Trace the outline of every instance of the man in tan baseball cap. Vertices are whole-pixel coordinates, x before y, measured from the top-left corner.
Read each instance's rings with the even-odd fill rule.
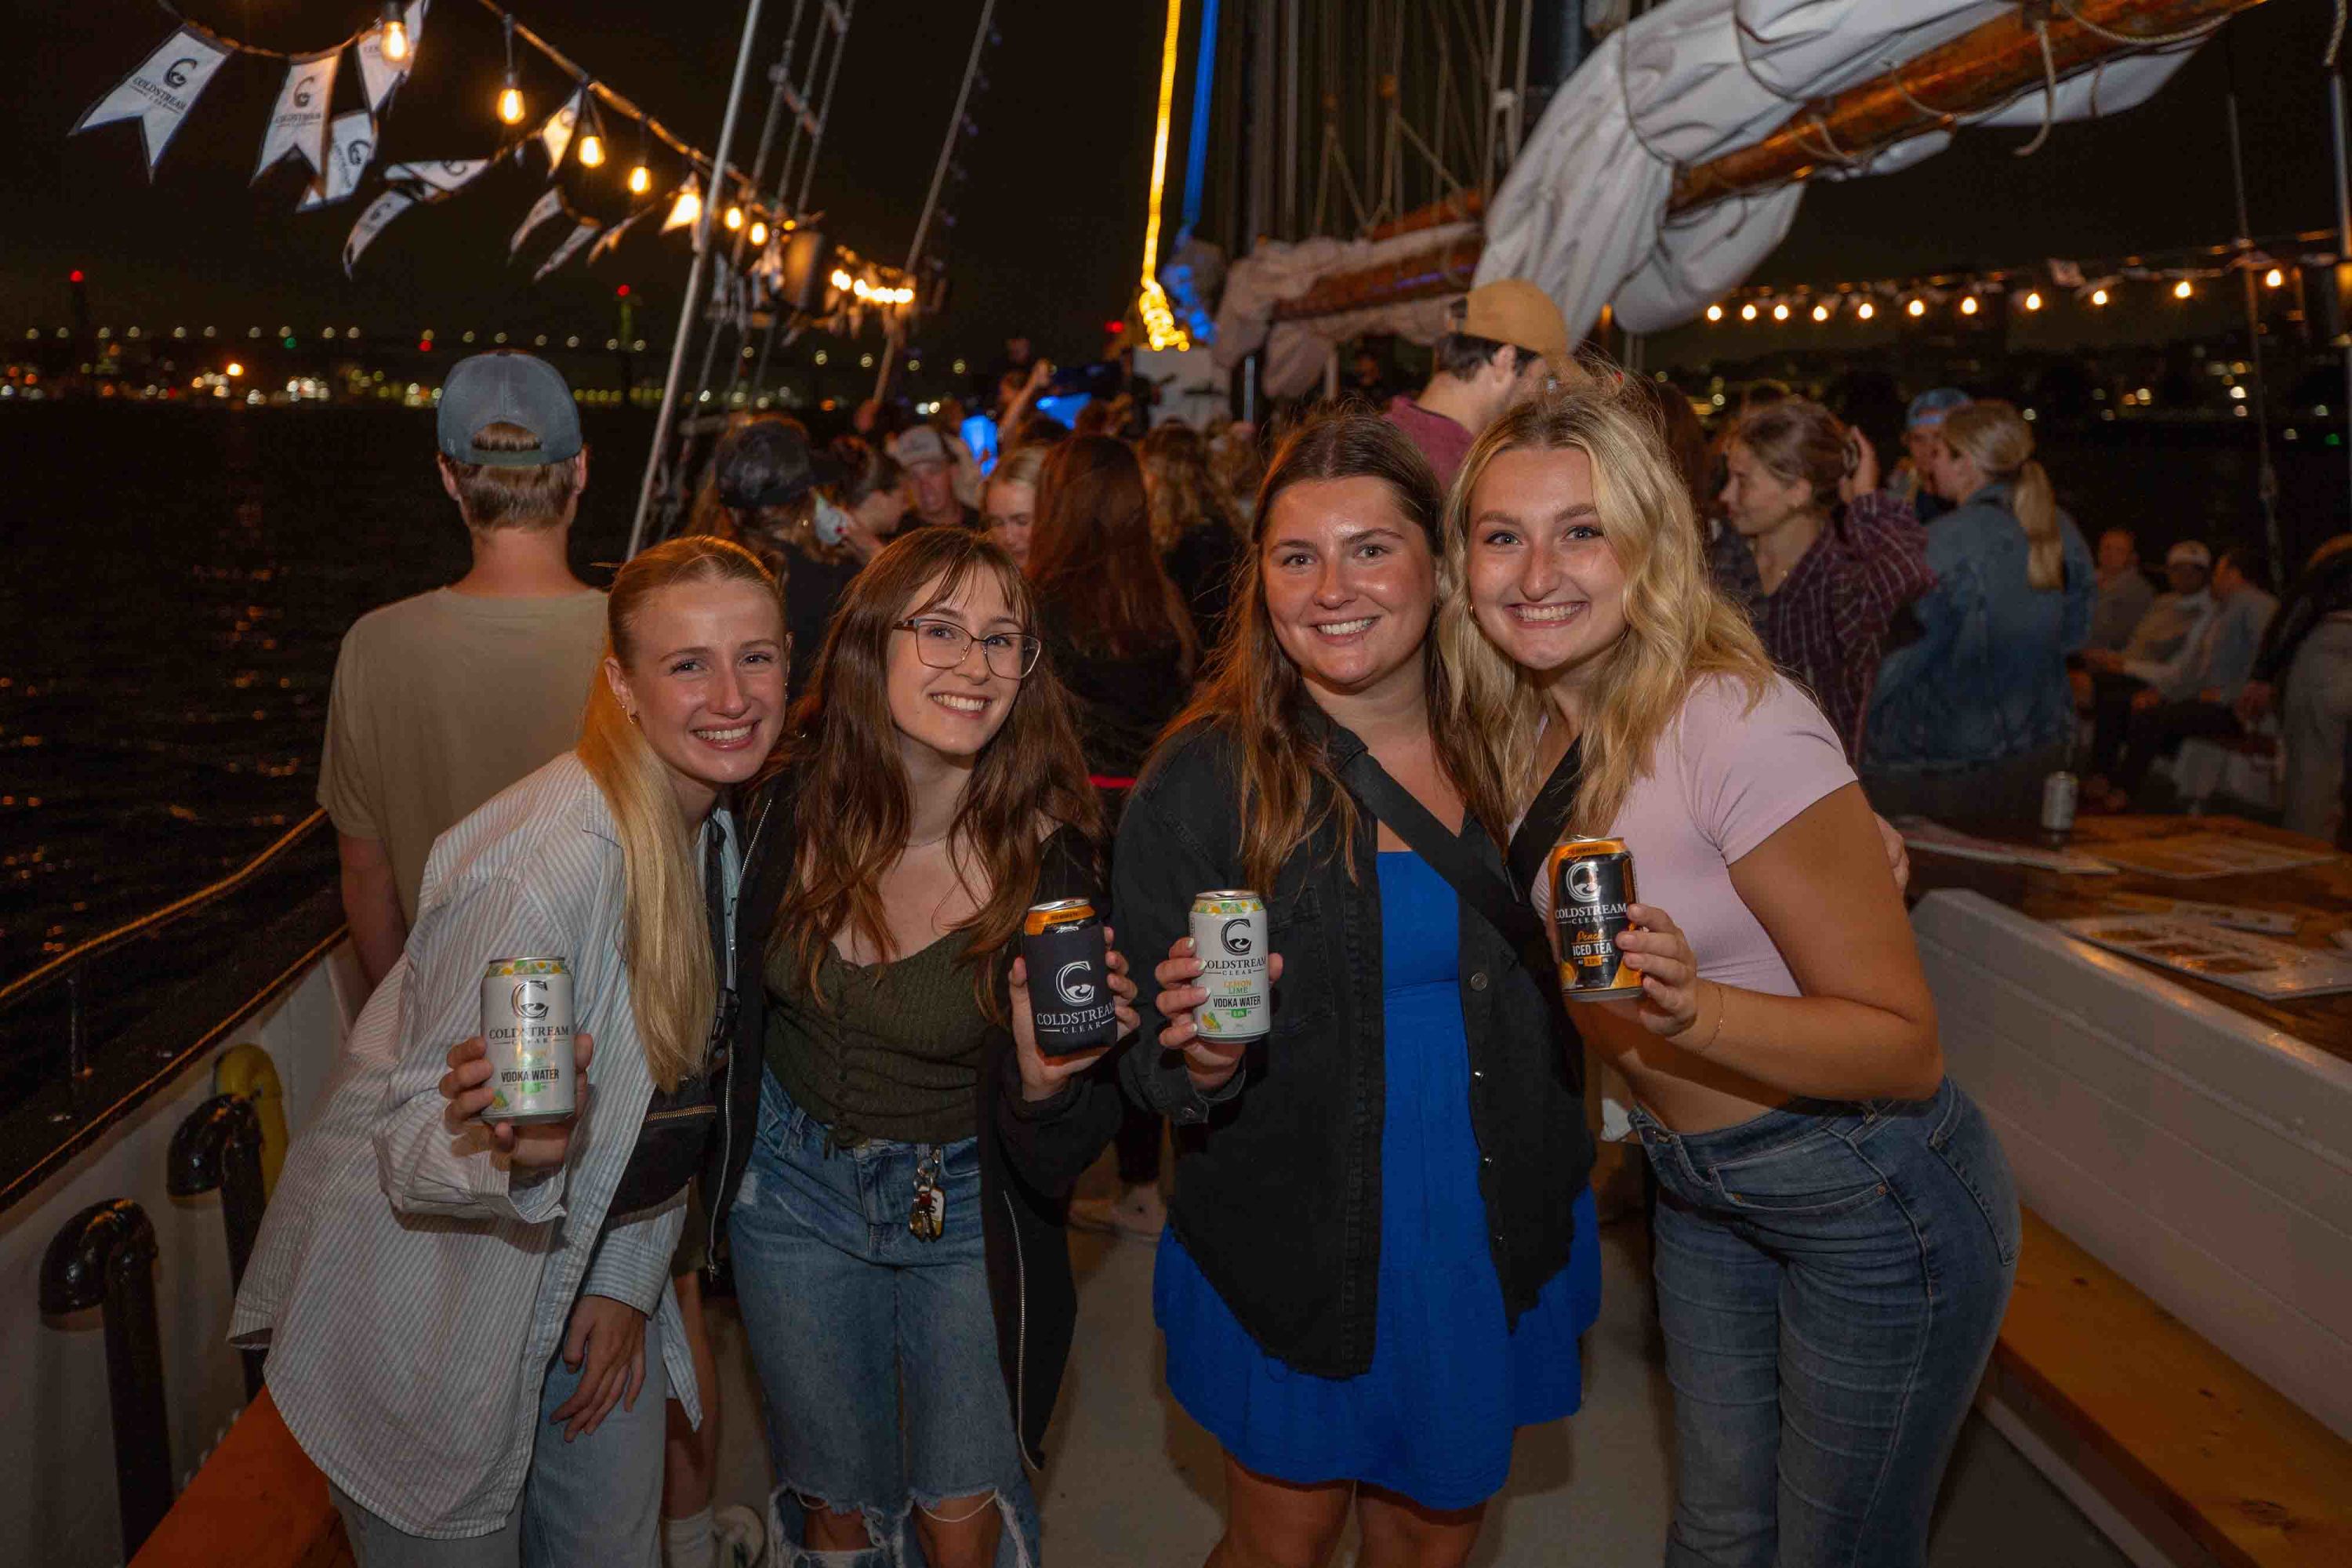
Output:
[[[1532,282],[1508,278],[1475,288],[1454,307],[1454,328],[1436,343],[1434,373],[1419,395],[1393,398],[1385,417],[1403,430],[1428,457],[1441,481],[1449,485],[1478,435],[1493,421],[1518,403],[1541,394],[1549,384],[1565,382],[1575,371],[1575,360],[1562,315],[1551,298]]]

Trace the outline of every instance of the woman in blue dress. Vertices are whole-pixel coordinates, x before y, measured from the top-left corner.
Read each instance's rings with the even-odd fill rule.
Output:
[[[1438,484],[1418,450],[1378,417],[1340,414],[1306,425],[1278,452],[1259,496],[1257,547],[1242,562],[1226,638],[1209,680],[1155,754],[1126,810],[1115,857],[1114,910],[1137,951],[1170,953],[1144,991],[1164,1026],[1123,1064],[1129,1089],[1177,1123],[1177,1180],[1154,1292],[1172,1393],[1225,1449],[1227,1523],[1211,1564],[1324,1563],[1354,1513],[1368,1568],[1462,1563],[1508,1469],[1516,1428],[1570,1415],[1581,1398],[1577,1340],[1598,1310],[1599,1271],[1577,1038],[1565,1021],[1545,958],[1509,915],[1500,771],[1481,738],[1433,725],[1449,693],[1427,639],[1443,582]],[[1192,1014],[1204,998],[1186,929],[1195,892],[1248,887],[1266,897],[1274,981],[1271,1034],[1244,1047],[1198,1039]]]

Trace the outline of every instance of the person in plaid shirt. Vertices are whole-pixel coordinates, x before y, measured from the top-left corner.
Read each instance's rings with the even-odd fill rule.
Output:
[[[1776,665],[1810,689],[1853,762],[1859,760],[1871,693],[1902,609],[1935,584],[1925,557],[1927,535],[1909,504],[1880,489],[1877,460],[1869,441],[1815,402],[1788,398],[1744,416],[1725,446],[1727,479],[1721,495],[1729,522],[1754,556],[1759,591],[1748,605],[1756,628]]]

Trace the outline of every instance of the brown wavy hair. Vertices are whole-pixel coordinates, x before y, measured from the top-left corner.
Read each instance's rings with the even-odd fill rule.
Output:
[[[1175,419],[1152,427],[1140,443],[1139,457],[1145,478],[1153,542],[1164,559],[1187,531],[1205,524],[1231,527],[1215,498],[1215,484],[1210,474],[1207,440],[1195,429]]]
[[[793,709],[788,735],[767,773],[791,768],[797,775],[793,810],[798,858],[770,948],[791,956],[811,994],[824,1000],[818,978],[824,953],[835,932],[851,929],[877,953],[892,952],[877,883],[906,849],[912,806],[887,693],[891,642],[898,623],[949,603],[975,575],[992,574],[1015,618],[1034,636],[1037,614],[1033,592],[1007,552],[980,533],[957,528],[922,528],[888,544],[850,584],[835,611],[808,687]],[[1092,844],[1100,842],[1099,808],[1082,757],[1066,692],[1043,661],[1021,684],[1003,724],[981,753],[949,831],[961,877],[968,868],[981,881],[976,912],[952,929],[966,933],[974,994],[985,1016],[1003,1022],[990,961],[1014,940],[1037,883],[1044,839],[1058,826],[1075,826]]]
[[[1376,414],[1352,407],[1313,416],[1289,434],[1274,458],[1257,496],[1260,543],[1237,560],[1233,609],[1206,677],[1160,740],[1163,748],[1200,731],[1222,732],[1235,752],[1244,870],[1254,888],[1270,894],[1281,867],[1297,848],[1328,824],[1334,824],[1350,879],[1359,872],[1352,853],[1359,812],[1308,720],[1313,702],[1299,671],[1279,644],[1265,603],[1263,542],[1275,504],[1293,486],[1318,481],[1371,477],[1385,485],[1399,511],[1430,543],[1439,606],[1460,595],[1460,584],[1441,539],[1444,494],[1425,458],[1401,431]],[[1430,643],[1421,651],[1435,753],[1474,819],[1500,845],[1508,816],[1502,767],[1481,728],[1442,722],[1459,707],[1449,671]]]
[[[1141,465],[1125,443],[1107,437],[1076,436],[1051,449],[1036,479],[1036,499],[1027,571],[1039,600],[1053,607],[1063,628],[1078,649],[1124,659],[1176,647],[1187,674],[1198,653],[1191,616],[1152,543]]]

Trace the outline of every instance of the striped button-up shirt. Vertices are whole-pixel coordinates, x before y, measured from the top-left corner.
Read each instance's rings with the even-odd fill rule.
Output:
[[[684,1220],[684,1195],[607,1225],[606,1206],[635,1144],[652,1093],[621,950],[625,865],[607,804],[576,755],[567,753],[493,799],[439,839],[427,862],[417,920],[402,957],[366,1005],[315,1119],[291,1149],[241,1289],[231,1337],[270,1346],[267,1381],[290,1430],[331,1481],[371,1511],[413,1535],[451,1539],[499,1529],[516,1506],[533,1450],[543,1377],[581,1293],[607,1295],[657,1317],[669,1391],[699,1423],[697,1384],[667,1274]],[[438,1086],[450,1046],[479,1031],[479,978],[488,959],[551,953],[571,962],[576,1026],[593,1035],[593,1094],[562,1168],[533,1180],[492,1153],[484,1130],[449,1131]],[[730,834],[723,859],[730,880],[740,868]],[[708,830],[729,834],[722,813]]]

